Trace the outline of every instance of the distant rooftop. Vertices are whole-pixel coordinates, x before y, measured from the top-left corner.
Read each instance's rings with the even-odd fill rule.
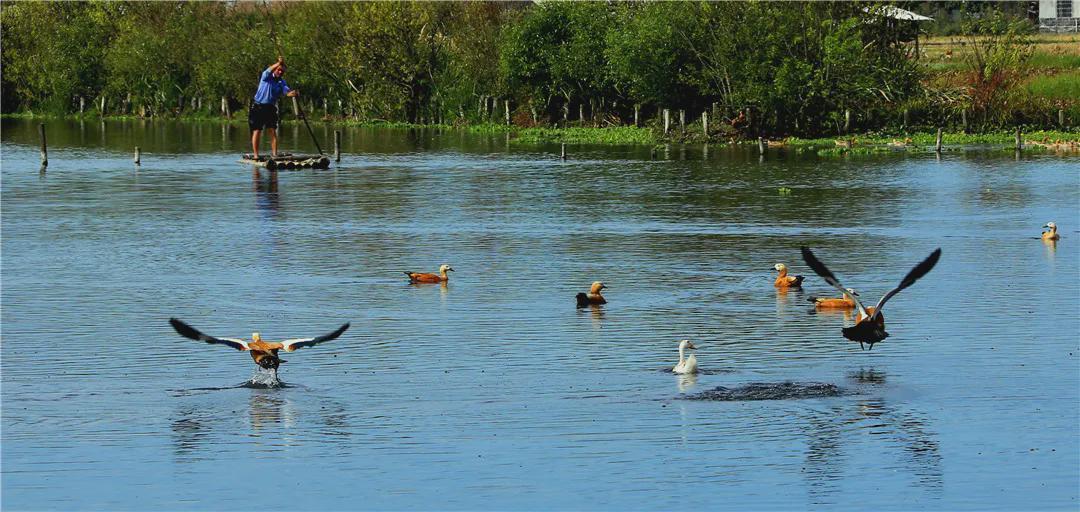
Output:
[[[925,16],[894,6],[880,6],[873,10],[874,13],[882,16],[894,19],[910,21],[933,21],[933,18]],[[867,7],[862,10],[870,14],[871,8]]]

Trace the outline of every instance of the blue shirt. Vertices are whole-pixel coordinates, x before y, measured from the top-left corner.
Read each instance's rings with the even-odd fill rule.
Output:
[[[261,75],[260,82],[256,93],[254,97],[255,102],[261,104],[275,104],[280,96],[291,91],[283,78],[274,76],[269,66]]]

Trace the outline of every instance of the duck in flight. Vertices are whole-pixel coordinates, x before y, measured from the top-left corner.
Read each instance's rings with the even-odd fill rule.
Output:
[[[170,318],[170,324],[181,336],[210,344],[223,344],[240,351],[249,351],[252,358],[257,365],[265,369],[276,370],[280,364],[286,362],[278,358],[278,350],[291,352],[300,348],[312,346],[319,343],[336,339],[350,327],[350,323],[346,323],[333,332],[315,337],[289,339],[281,341],[266,341],[262,339],[259,333],[253,333],[251,342],[234,338],[218,338],[204,334],[186,323],[176,318]]]
[[[859,342],[861,347],[865,348],[863,344],[868,344],[871,351],[874,344],[883,340],[889,335],[885,330],[885,324],[882,309],[888,300],[902,290],[912,285],[920,278],[927,274],[937,263],[941,254],[941,248],[934,251],[924,260],[914,267],[903,279],[898,286],[885,294],[874,307],[866,308],[859,300],[857,295],[851,297],[854,301],[858,311],[855,326],[841,329],[843,336],[850,340]],[[809,267],[828,283],[846,294],[846,290],[832,273],[805,245],[801,250],[803,258]]]
[[[1057,232],[1057,225],[1053,222],[1049,222],[1042,227],[1050,229],[1048,230],[1050,231],[1042,232],[1041,236],[1042,240],[1047,241],[1055,241],[1059,240],[1060,236]]]
[[[582,308],[592,305],[606,304],[606,299],[601,294],[601,290],[608,287],[604,283],[598,281],[593,282],[588,293],[581,292],[576,295],[577,307]]]
[[[774,269],[778,272],[778,276],[774,282],[774,286],[779,289],[796,288],[801,288],[802,281],[804,280],[804,276],[799,275],[789,276],[787,266],[783,263],[778,263],[774,265]]]
[[[856,307],[856,303],[854,297],[858,296],[857,292],[851,288],[845,288],[842,298],[832,298],[810,297],[807,300],[814,303],[815,307],[821,309],[852,309]]]
[[[694,349],[698,348],[689,340],[685,339],[679,342],[678,350],[679,354],[679,362],[673,367],[672,372],[676,374],[695,374],[698,370],[696,357],[693,353],[684,358],[684,354],[687,349]]]
[[[455,271],[449,264],[444,264],[440,266],[438,274],[432,273],[426,273],[404,272],[409,278],[411,283],[433,283],[448,282],[448,271]]]

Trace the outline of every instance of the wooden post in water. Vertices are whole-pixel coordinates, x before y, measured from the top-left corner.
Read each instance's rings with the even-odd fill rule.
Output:
[[[582,103],[579,103],[579,119],[578,119],[583,125],[585,120],[584,107],[584,102],[580,102]]]
[[[1058,113],[1058,121],[1059,127],[1063,128],[1065,127],[1065,123],[1064,110],[1059,108]]]
[[[41,166],[45,168],[48,164],[47,147],[45,128],[44,123],[40,123],[39,126],[40,146],[40,150]]]
[[[640,104],[635,104],[634,107],[634,124],[635,128],[640,126],[639,119],[640,108]],[[1059,118],[1060,116],[1060,110],[1059,112]]]
[[[685,122],[685,109],[680,109],[679,112],[679,116],[680,130],[684,135],[686,127]]]
[[[670,125],[670,113],[669,109],[663,109],[663,116],[664,132],[665,136],[669,131]]]
[[[293,107],[294,115],[295,116],[299,118],[300,114],[300,111],[297,98],[296,96],[292,96],[291,98],[291,102]]]
[[[703,133],[705,137],[708,137],[709,130],[708,119],[708,111],[703,111],[702,116],[702,123]]]
[[[561,143],[561,148],[560,159],[564,161],[566,160],[566,147],[565,143]]]
[[[1018,127],[1015,131],[1015,149],[1020,152],[1023,148],[1023,142],[1021,129]]]
[[[758,139],[758,143],[759,155],[764,156],[766,146],[763,137],[759,136]]]
[[[968,133],[968,126],[967,113],[966,109],[965,109],[961,111],[961,113],[962,129],[965,134]]]
[[[935,151],[939,154],[942,150],[942,128],[937,128],[936,140]]]
[[[139,146],[135,146],[134,153],[134,164],[138,166],[141,165],[141,150]]]
[[[102,94],[100,101],[100,110],[101,116],[105,116],[106,114],[106,96]]]
[[[334,130],[334,154],[335,162],[340,162],[341,155],[340,150],[341,134],[340,130]]]
[[[909,109],[905,108],[903,111],[903,126],[905,129],[909,126],[909,122],[910,118]]]
[[[511,121],[510,100],[508,99],[504,100],[505,116],[505,124],[510,127]]]
[[[843,130],[844,134],[848,134],[850,130],[851,118],[851,114],[850,109],[845,109],[844,114],[844,125]]]
[[[85,110],[85,97],[81,95],[77,98],[79,98],[79,113],[80,115],[84,114]]]

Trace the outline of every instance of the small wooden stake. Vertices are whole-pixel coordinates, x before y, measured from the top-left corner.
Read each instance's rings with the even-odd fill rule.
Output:
[[[664,134],[666,135],[669,131],[670,125],[670,113],[669,109],[663,109]]]
[[[851,113],[849,109],[845,109],[844,116],[844,133],[846,134],[850,131],[850,127]]]
[[[1065,126],[1065,122],[1064,111],[1063,109],[1059,109],[1058,112],[1058,121],[1059,127],[1063,127]]]
[[[341,155],[340,150],[341,134],[340,130],[335,130],[334,135],[334,154],[335,162],[340,162]]]
[[[39,124],[40,146],[40,154],[42,168],[48,165],[47,146],[45,127],[44,123]]]
[[[1015,135],[1015,149],[1020,152],[1023,148],[1023,143],[1022,134],[1020,128],[1016,128]]]
[[[942,150],[942,130],[943,129],[939,128],[937,129],[936,142],[935,151],[939,154]]]
[[[702,122],[703,132],[706,137],[708,136],[708,127],[709,129],[708,120],[708,111],[703,111],[702,116]]]
[[[562,145],[561,143],[561,150],[560,159],[564,161],[566,160],[566,147],[564,142]]]
[[[137,165],[141,165],[141,151],[139,146],[136,146],[134,150],[134,164]]]
[[[764,155],[765,153],[765,148],[766,146],[763,137],[758,136],[758,143],[759,155]]]

